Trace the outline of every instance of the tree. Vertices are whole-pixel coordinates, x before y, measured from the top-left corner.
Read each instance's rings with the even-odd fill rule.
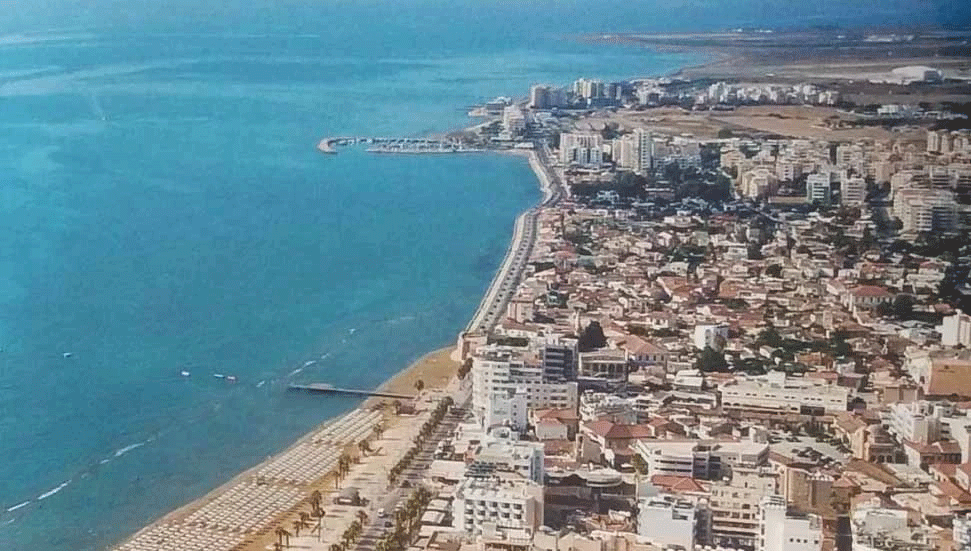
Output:
[[[782,269],[781,265],[777,264],[772,264],[766,268],[765,273],[766,276],[776,278],[780,278],[781,276]]]
[[[578,348],[580,352],[585,352],[605,347],[607,343],[602,327],[598,321],[591,321],[583,331],[578,340]]]
[[[760,332],[756,340],[756,344],[759,346],[763,346],[763,345],[776,348],[782,345],[783,341],[782,337],[774,327],[771,326]]]
[[[275,533],[279,540],[280,545],[289,548],[289,540],[291,533],[281,526],[276,528]]]
[[[695,368],[703,372],[722,372],[727,370],[728,364],[722,353],[717,351],[710,347],[706,347],[695,362]]]
[[[904,320],[910,319],[912,315],[915,302],[913,298],[909,295],[897,295],[893,301],[892,307],[894,315],[897,319]]]

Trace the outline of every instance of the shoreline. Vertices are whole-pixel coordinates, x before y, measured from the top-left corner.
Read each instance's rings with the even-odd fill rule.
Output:
[[[287,446],[215,487],[201,496],[162,515],[123,539],[107,546],[105,550],[117,550],[164,525],[181,521],[191,514],[211,504],[232,489],[257,478],[258,473],[273,461],[282,458],[302,445],[310,443],[321,430],[355,412],[383,410],[382,405],[393,401],[387,398],[372,397],[363,399],[356,407],[322,420],[305,434]],[[517,217],[508,249],[470,321],[468,327],[472,326],[480,315],[482,308],[492,300],[500,282],[506,279],[516,257],[515,252],[525,246],[523,227],[527,218],[552,198],[554,191],[548,176],[544,170],[535,150],[511,150],[495,152],[527,157],[528,161],[543,195],[541,202],[520,213]],[[454,358],[455,345],[451,345],[429,351],[390,376],[374,390],[412,392],[415,379],[420,379],[427,384],[423,393],[431,391],[443,392],[457,380],[454,373],[448,373],[447,380],[429,385],[423,370],[436,366],[436,361],[442,358],[449,358],[457,370],[458,362]],[[293,513],[295,506],[279,512],[278,518],[269,524],[267,529],[278,526]],[[254,548],[265,536],[261,532],[248,536],[256,539],[242,544],[247,548]],[[332,472],[313,482],[312,486],[325,486],[333,477]],[[393,416],[390,420],[386,414],[383,423],[399,420]],[[535,237],[534,232],[530,237],[529,250]],[[306,496],[297,503],[305,502]]]

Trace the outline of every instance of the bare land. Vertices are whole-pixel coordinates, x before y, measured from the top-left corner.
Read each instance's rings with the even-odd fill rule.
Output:
[[[648,127],[660,134],[680,136],[688,135],[700,139],[715,139],[727,131],[735,135],[767,134],[793,138],[842,140],[871,139],[878,140],[918,138],[920,134],[918,130],[911,128],[904,132],[893,131],[881,126],[852,126],[858,117],[831,107],[770,105],[772,106],[743,106],[731,111],[690,111],[675,107],[656,108],[641,111],[633,110],[602,111],[577,121],[575,125],[578,130],[600,131],[607,125],[622,131],[631,131],[636,128]]]

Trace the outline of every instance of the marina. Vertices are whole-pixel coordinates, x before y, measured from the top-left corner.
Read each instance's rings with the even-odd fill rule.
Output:
[[[421,154],[472,153],[485,151],[481,149],[471,148],[456,140],[441,140],[425,138],[358,137],[357,137],[329,137],[321,140],[317,145],[318,151],[325,154],[338,154],[338,147],[358,145],[368,145],[366,151],[370,153]]]

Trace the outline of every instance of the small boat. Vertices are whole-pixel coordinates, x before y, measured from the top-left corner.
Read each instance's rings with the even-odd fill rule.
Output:
[[[188,371],[182,370],[179,374],[183,377],[188,377],[192,374]]]
[[[223,374],[220,373],[217,373],[213,374],[214,377],[220,379],[224,379],[226,376]]]
[[[72,353],[70,352],[66,352],[62,354],[63,358],[67,359],[72,357]]]
[[[229,376],[225,378],[227,379],[226,380],[230,382],[236,382],[237,380],[236,376]]]

